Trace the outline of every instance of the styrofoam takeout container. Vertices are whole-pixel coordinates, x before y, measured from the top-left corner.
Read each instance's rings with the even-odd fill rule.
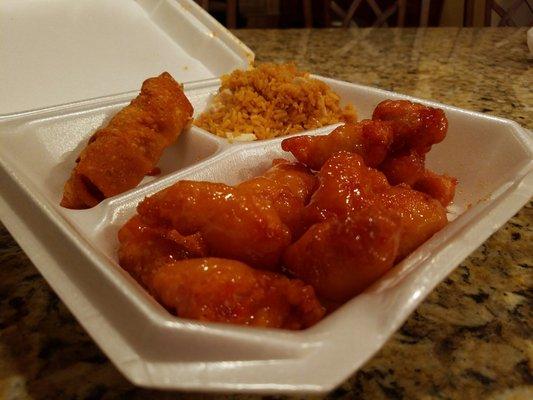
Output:
[[[134,383],[147,387],[202,391],[293,392],[326,392],[341,383],[377,351],[433,288],[493,232],[515,213],[533,194],[533,145],[530,133],[511,121],[421,100],[416,101],[444,108],[449,120],[449,132],[444,142],[434,147],[428,158],[429,168],[458,177],[459,183],[455,202],[449,209],[450,223],[370,288],[309,329],[297,332],[197,322],[174,317],[150,297],[117,263],[117,230],[134,213],[136,204],[145,197],[181,179],[207,180],[234,184],[266,170],[274,157],[292,158],[280,148],[280,139],[243,143],[231,143],[194,127],[183,133],[176,144],[167,149],[159,165],[163,173],[157,177],[148,177],[135,189],[105,201],[90,210],[67,210],[59,206],[62,190],[79,152],[93,132],[138,93],[124,94],[0,117],[0,218],[51,286],[119,370]],[[377,103],[385,98],[410,98],[395,93],[319,77],[328,83],[344,102],[353,102],[361,118],[368,118]],[[185,90],[198,115],[220,85],[217,78],[185,84]],[[332,126],[307,133],[324,134],[333,130]]]

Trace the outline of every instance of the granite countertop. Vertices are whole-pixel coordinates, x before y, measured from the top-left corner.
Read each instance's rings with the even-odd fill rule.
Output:
[[[377,355],[340,387],[330,394],[329,398],[384,399],[533,399],[533,286],[532,277],[533,255],[533,206],[531,202],[482,245],[433,291]],[[255,51],[258,61],[296,61],[298,65],[315,73],[404,93],[515,120],[529,129],[533,129],[533,70],[528,54],[525,28],[487,28],[481,29],[435,28],[417,29],[241,30],[234,33]],[[0,224],[0,399],[180,399],[215,397],[210,396],[152,391],[134,387],[124,379],[92,341],[53,292],[6,230]],[[226,396],[230,398],[251,399],[255,396]]]

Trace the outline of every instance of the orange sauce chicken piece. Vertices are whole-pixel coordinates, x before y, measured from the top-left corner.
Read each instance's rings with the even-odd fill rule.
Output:
[[[281,147],[295,156],[298,162],[274,160],[272,167],[262,175],[233,186],[220,183],[181,181],[143,200],[137,207],[137,213],[119,231],[119,263],[153,296],[172,313],[185,318],[275,328],[304,329],[319,321],[326,313],[322,304],[337,305],[360,293],[447,224],[446,207],[453,199],[457,182],[454,178],[429,171],[425,166],[425,154],[446,136],[447,119],[441,110],[402,100],[387,100],[377,105],[372,119],[342,126],[325,136],[302,136],[285,139]]]
[[[342,126],[325,136],[302,136],[285,139],[282,143],[282,148],[292,153],[298,161],[314,170],[318,170],[330,156],[339,151],[347,151],[359,154],[367,165],[383,172],[392,185],[404,183],[415,189],[429,194],[439,200],[443,206],[447,206],[453,199],[457,183],[456,179],[445,175],[438,175],[425,169],[425,156],[432,146],[442,141],[446,135],[448,123],[443,110],[404,100],[385,100],[375,108],[372,119]]]
[[[150,287],[163,305],[182,317],[208,321],[243,324],[252,326],[294,329],[301,329],[311,326],[323,317],[324,309],[317,300],[312,287],[296,279],[290,279],[280,274],[254,269],[239,261],[216,258],[199,258],[171,262],[166,264],[155,273]]]

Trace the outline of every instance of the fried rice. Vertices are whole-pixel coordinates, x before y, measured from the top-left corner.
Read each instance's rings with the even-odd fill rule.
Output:
[[[282,64],[264,63],[248,70],[236,70],[221,78],[221,87],[206,110],[194,121],[195,125],[221,137],[237,140],[245,140],[266,139],[320,127],[340,122],[356,122],[356,112],[351,105],[340,107],[339,98],[326,83],[310,77],[308,72],[298,70],[293,63]]]

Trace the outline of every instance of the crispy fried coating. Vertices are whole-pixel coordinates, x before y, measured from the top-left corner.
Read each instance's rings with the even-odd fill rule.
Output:
[[[365,289],[392,267],[397,255],[400,237],[399,225],[392,214],[388,213],[382,209],[377,208],[364,214],[358,214],[341,221],[334,217],[311,226],[299,240],[288,248],[284,256],[285,263],[289,271],[294,275],[312,286],[320,297],[337,302],[344,302]]]
[[[301,214],[317,184],[317,178],[303,165],[282,160],[275,160],[272,168],[263,175],[242,183],[236,187],[215,183],[182,181],[144,200],[138,207],[139,219],[144,224],[162,235],[161,230],[165,227],[164,234],[180,238],[198,234],[201,238],[207,255],[237,259],[259,268],[274,270],[279,269],[279,261],[284,247],[288,245],[293,237],[301,232]],[[129,249],[123,248],[122,253],[129,253]],[[176,248],[176,242],[171,245]]]
[[[420,154],[425,154],[430,150],[432,145],[441,142],[445,138],[448,127],[447,119],[443,110],[436,108],[425,106],[421,104],[405,100],[385,100],[378,104],[375,109],[372,116],[372,120],[388,121],[393,124],[394,137],[391,149],[391,153],[395,153],[413,150]]]
[[[440,201],[443,206],[447,206],[453,201],[457,180],[446,175],[439,175],[425,169],[425,154],[431,149],[432,145],[441,142],[446,136],[448,125],[447,118],[442,110],[403,100],[386,100],[377,105],[373,114],[373,119],[390,122],[394,131],[394,138],[391,148],[391,152],[386,159],[378,168],[384,172],[391,184],[397,184],[404,183],[417,190],[425,193]]]
[[[106,127],[100,129],[92,136],[86,148],[82,151],[69,179],[65,185],[61,205],[66,208],[81,209],[93,207],[104,199],[118,194],[133,188],[140,183],[144,176],[153,171],[164,149],[174,142],[192,117],[193,110],[180,85],[166,72],[158,76],[147,80],[143,83],[140,94],[127,106],[116,114]]]
[[[425,156],[412,151],[406,154],[401,154],[390,156],[379,166],[379,170],[384,173],[391,185],[397,185],[403,183],[412,187],[420,178],[422,178],[425,172]]]
[[[186,236],[182,235],[175,229],[166,225],[148,225],[140,215],[135,215],[118,231],[119,247],[118,253],[120,265],[137,281],[146,287],[150,282],[154,272],[163,265],[174,260],[179,260],[189,258],[203,257],[207,255],[207,249],[202,237],[199,233]]]
[[[291,152],[296,158],[300,162],[314,170],[319,170],[331,155],[339,151],[347,151],[356,153],[362,156],[368,166],[375,167],[383,161],[389,152],[393,139],[393,134],[392,125],[386,122],[369,120],[364,120],[357,123],[348,123],[337,128],[328,135],[318,136],[299,136],[286,139],[282,141],[282,149]]]
[[[322,298],[335,302],[344,301],[361,292],[399,261],[447,224],[445,209],[438,201],[423,193],[410,189],[407,185],[391,186],[382,173],[365,165],[362,156],[347,152],[337,152],[326,162],[318,173],[319,185],[304,212],[305,220],[309,228],[297,241],[289,246],[284,254],[285,267],[296,277],[313,286]]]
[[[389,211],[394,213],[400,220],[401,233],[400,238],[400,244],[396,261],[400,261],[411,253],[448,223],[446,213],[446,209],[441,205],[439,201],[424,193],[412,189],[405,185],[399,185],[380,195],[380,205]]]
[[[378,104],[373,113],[373,120],[366,120],[353,124],[347,124],[337,128],[327,136],[301,136],[285,139],[282,143],[282,148],[292,153],[298,161],[315,170],[319,170],[329,157],[339,151],[348,151],[361,155],[367,166],[374,167],[383,172],[392,185],[405,184],[438,199],[445,207],[453,200],[457,180],[445,175],[438,175],[425,168],[425,154],[430,150],[432,145],[441,142],[445,137],[448,125],[446,117],[442,110],[403,100],[387,100]]]
[[[292,152],[299,162],[276,160],[267,172],[234,187],[218,183],[182,181],[145,199],[137,207],[137,214],[119,232],[119,260],[121,265],[170,311],[184,318],[278,328],[303,329],[319,321],[326,312],[315,297],[315,291],[325,303],[335,306],[360,293],[447,224],[445,207],[453,198],[456,182],[454,178],[433,173],[425,168],[425,155],[432,145],[441,141],[446,134],[447,122],[443,111],[406,101],[386,101],[379,104],[374,113],[374,119],[340,127],[327,136],[290,138],[282,142],[283,149]],[[299,279],[290,279],[278,273],[283,271]]]
[[[241,183],[237,186],[238,190],[248,192],[269,199],[272,203],[281,220],[288,226],[291,232],[293,239],[302,233],[302,213],[318,183],[316,178],[308,168],[298,163],[292,163],[286,160],[281,159],[273,160],[273,166],[262,175]]]
[[[390,186],[382,173],[374,169],[366,167],[361,157],[355,153],[339,152],[329,159],[318,174],[319,186],[305,210],[306,221],[310,224],[326,220],[333,217],[344,220],[360,214],[369,215],[378,208],[394,216],[397,220],[401,229],[397,260],[402,259],[447,224],[446,210],[439,202],[428,195],[411,189],[406,185]]]
[[[425,156],[412,151],[411,153],[404,155],[390,156],[378,167],[386,176],[389,182],[394,185],[405,184],[416,190],[427,194],[437,200],[445,207],[449,205],[453,200],[455,195],[455,190],[458,182],[456,178],[451,177],[447,175],[439,175],[425,168]]]
[[[258,195],[223,184],[206,182],[180,181],[170,187],[147,198],[138,205],[137,210],[144,222],[150,226],[168,226],[185,236],[199,233],[203,239],[209,255],[240,260],[257,268],[276,270],[283,250],[291,241],[290,229],[284,224],[270,200]]]
[[[348,151],[361,155],[368,166],[377,167],[388,157],[400,154],[409,154],[413,152],[420,155],[426,154],[433,144],[441,142],[445,137],[448,125],[444,112],[440,109],[430,107],[404,100],[385,100],[376,106],[371,120],[364,120],[357,123],[346,124],[337,128],[329,134],[324,136],[299,136],[286,139],[282,142],[282,148],[292,153],[298,161],[315,170],[319,170],[326,160],[335,153],[339,151]]]
[[[273,328],[302,329],[312,325],[321,319],[325,311],[316,298],[313,288],[299,280],[288,278],[280,274],[266,271],[256,270],[239,261],[216,258],[199,258],[169,262],[155,272],[150,287],[153,294],[164,306],[180,317],[201,320]]]
[[[458,182],[456,178],[445,175],[440,175],[426,169],[424,173],[414,184],[413,187],[414,189],[427,194],[436,199],[445,207],[449,205],[453,201],[455,194],[455,190]]]
[[[337,152],[323,166],[318,174],[319,185],[305,210],[305,219],[308,225],[334,218],[345,220],[362,211],[369,208],[377,202],[382,194],[390,190],[390,186],[382,173],[365,165],[362,157],[354,153],[344,152]]]

